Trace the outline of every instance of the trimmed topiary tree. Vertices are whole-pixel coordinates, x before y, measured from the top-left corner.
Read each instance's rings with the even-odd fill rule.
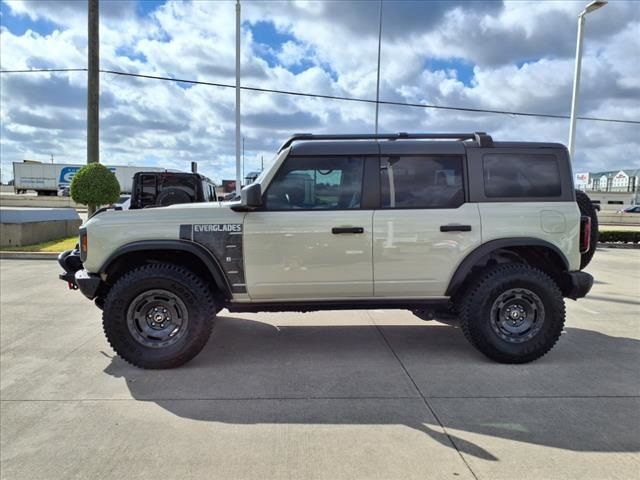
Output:
[[[92,215],[99,206],[114,203],[118,198],[120,194],[120,186],[115,174],[102,164],[95,162],[82,167],[73,177],[70,187],[70,194],[72,199],[77,203],[87,205],[89,215]]]

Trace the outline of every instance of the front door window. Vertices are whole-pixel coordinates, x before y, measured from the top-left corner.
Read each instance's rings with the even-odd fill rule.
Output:
[[[359,209],[361,204],[364,159],[360,157],[346,157],[289,157],[286,161],[267,190],[265,202],[267,210],[336,210]]]

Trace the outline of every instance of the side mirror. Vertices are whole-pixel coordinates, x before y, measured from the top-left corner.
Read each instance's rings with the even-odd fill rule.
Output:
[[[253,183],[243,188],[241,192],[241,205],[247,208],[257,208],[262,206],[262,198],[261,185],[257,183]]]

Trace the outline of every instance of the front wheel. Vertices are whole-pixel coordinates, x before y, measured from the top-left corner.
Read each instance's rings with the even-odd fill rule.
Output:
[[[107,339],[118,355],[126,361],[141,368],[156,369],[177,367],[189,361],[203,349],[210,335],[216,312],[213,295],[201,279],[185,268],[167,264],[153,264],[136,268],[119,279],[110,290],[103,304],[103,326]]]
[[[467,338],[474,346],[488,357],[502,363],[525,363],[540,358],[552,348],[559,338],[564,327],[565,315],[565,307],[562,295],[553,279],[541,271],[525,264],[503,264],[488,268],[462,300],[460,316],[461,328]]]

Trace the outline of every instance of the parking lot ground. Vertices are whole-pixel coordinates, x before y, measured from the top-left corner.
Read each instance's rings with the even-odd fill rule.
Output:
[[[222,310],[206,349],[186,367],[166,371],[145,371],[130,366],[114,356],[102,333],[99,310],[77,292],[70,292],[57,277],[59,268],[54,261],[4,260],[0,261],[0,474],[2,479],[276,479],[508,479],[639,479],[640,465],[640,250],[600,249],[589,269],[597,281],[588,299],[568,302],[567,330],[550,354],[528,365],[502,365],[491,362],[470,346],[457,328],[419,320],[406,311],[355,311],[306,313],[231,314]]]

